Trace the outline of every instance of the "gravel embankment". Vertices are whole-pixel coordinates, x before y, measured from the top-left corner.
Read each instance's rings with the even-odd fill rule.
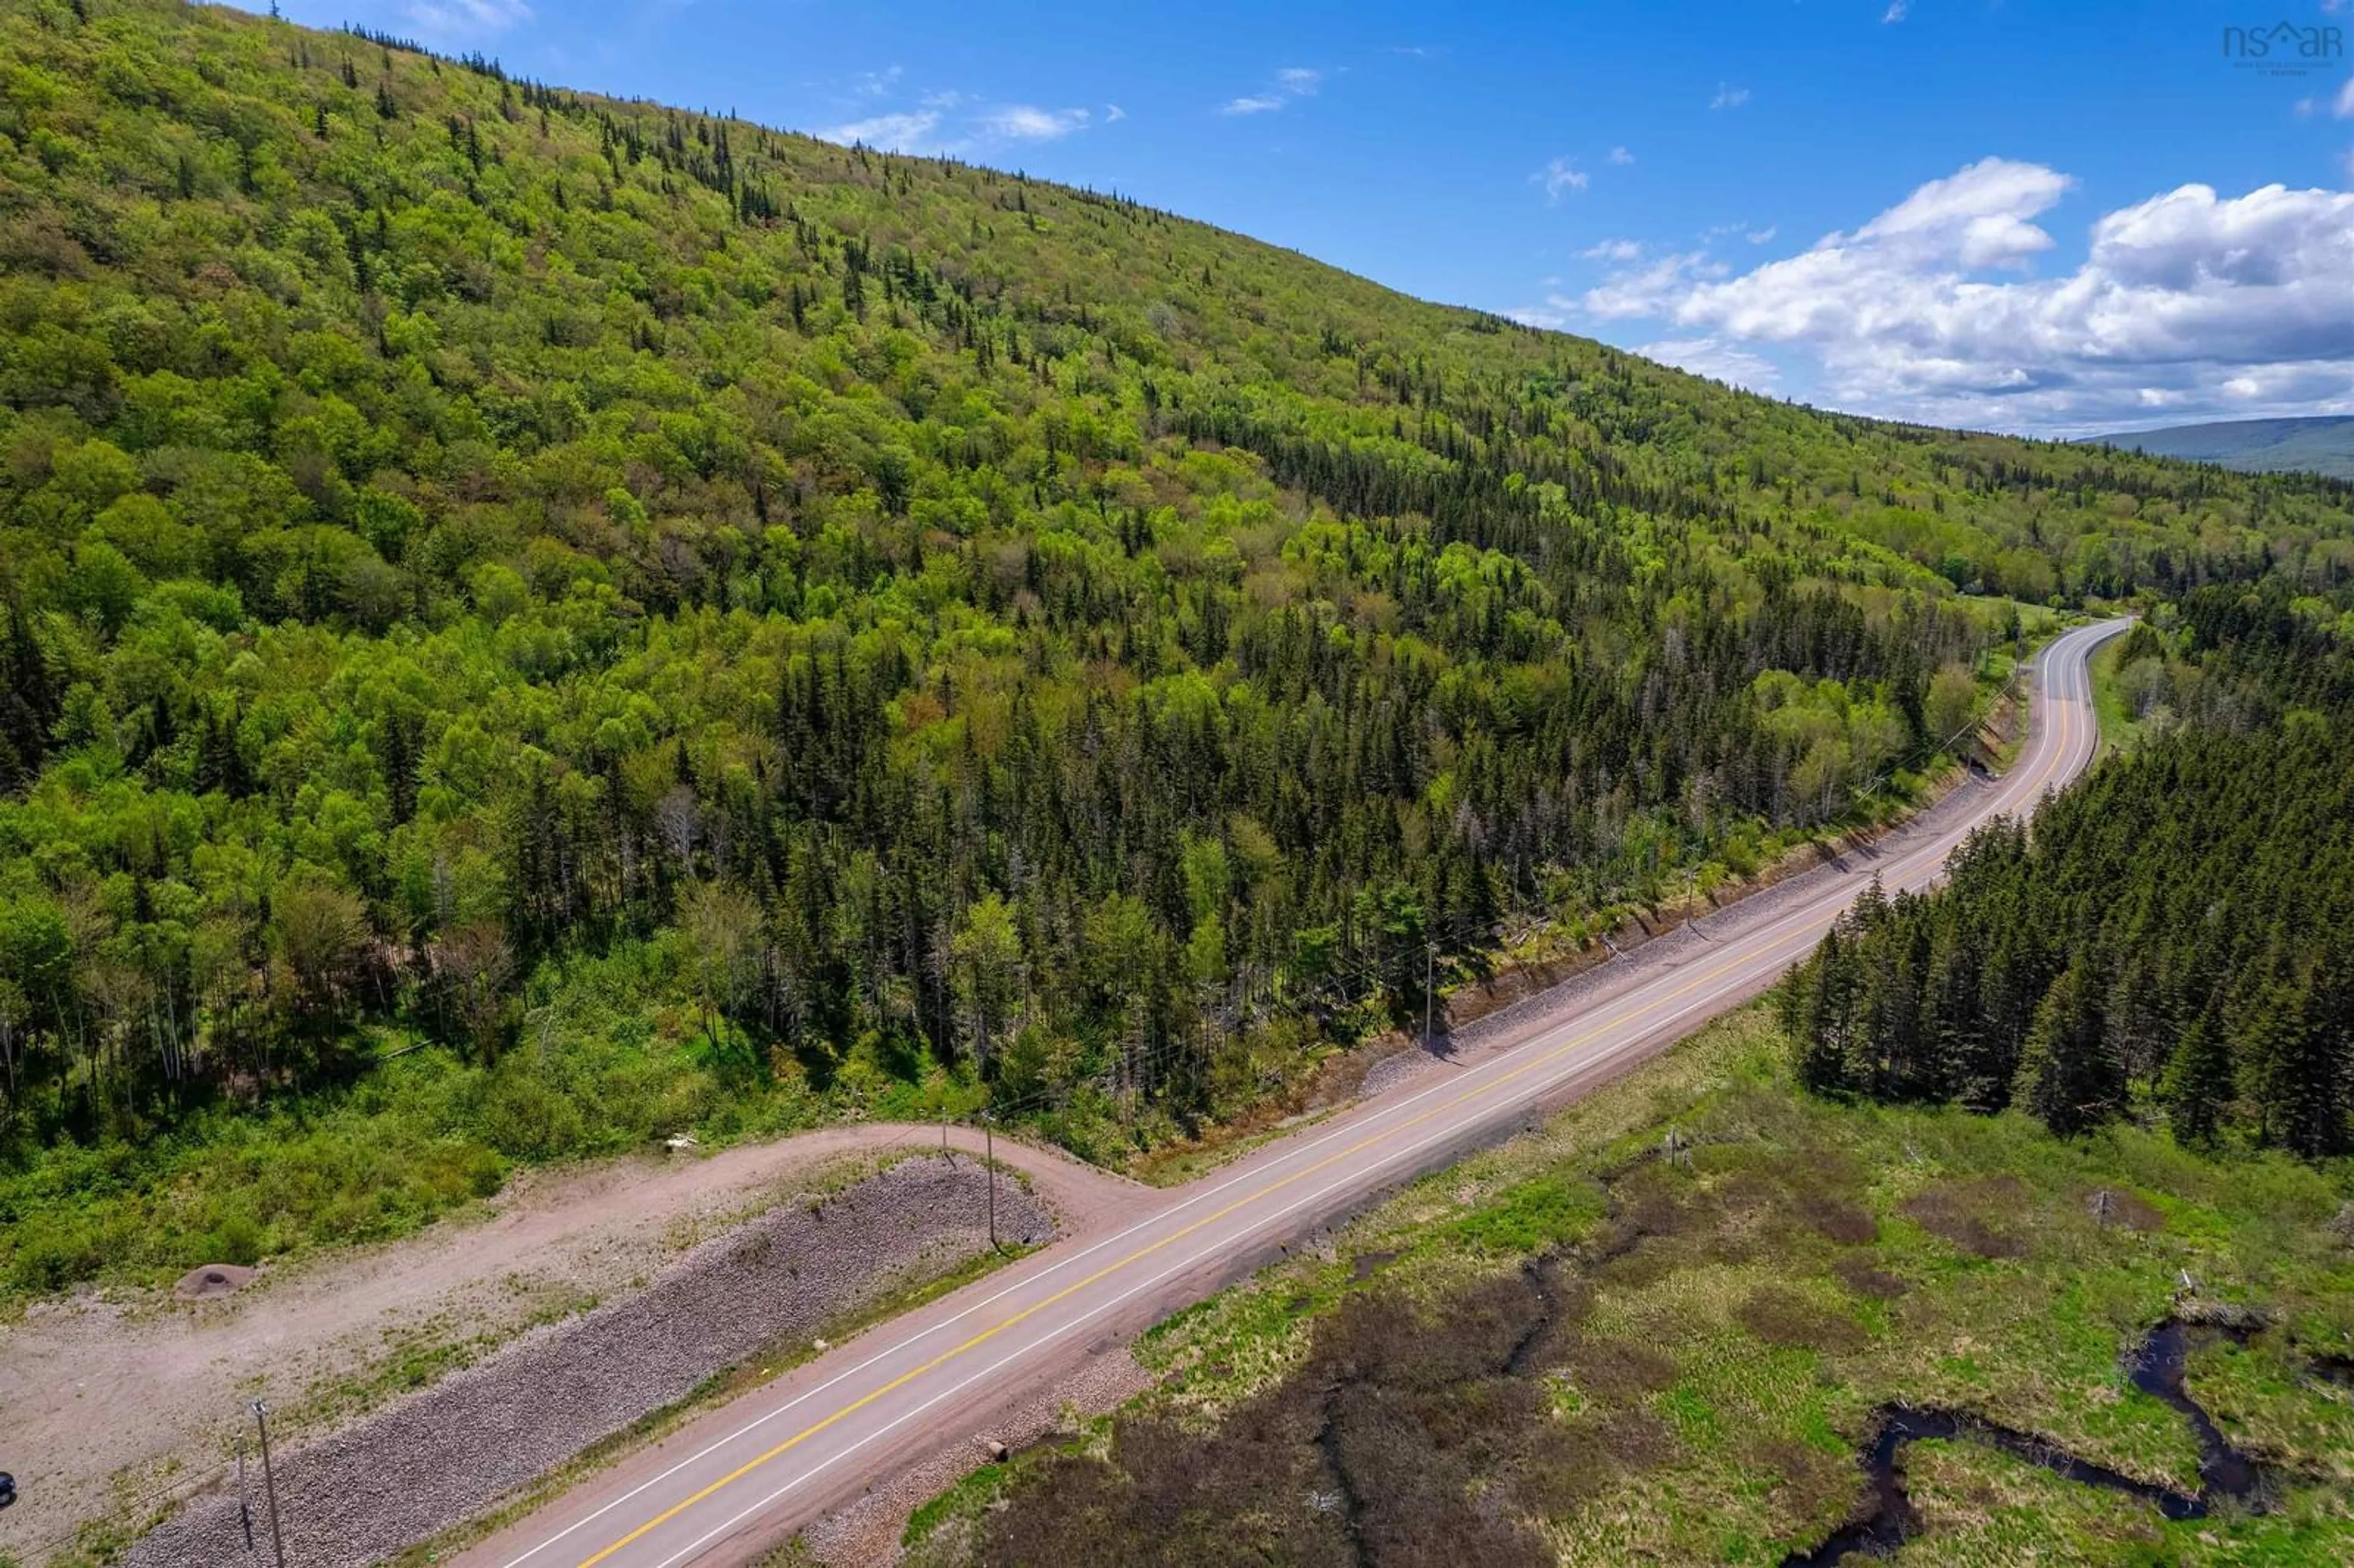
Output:
[[[478,1514],[603,1437],[686,1395],[711,1376],[782,1341],[809,1339],[895,1286],[940,1275],[987,1249],[986,1188],[977,1161],[927,1156],[910,1159],[832,1197],[785,1205],[688,1253],[646,1288],[579,1318],[537,1330],[486,1361],[328,1437],[277,1456],[278,1489],[287,1562],[309,1568],[359,1568]],[[249,1555],[234,1491],[200,1496],[140,1542],[121,1560],[132,1568],[240,1567],[269,1559],[269,1527],[257,1469],[250,1481],[257,1555]],[[1049,1238],[1055,1223],[1044,1205],[1019,1183],[1001,1175],[997,1201],[1001,1234],[1028,1244]]]
[[[1441,1054],[1451,1061],[1474,1057],[1492,1045],[1519,1039],[1533,1029],[1584,1009],[1600,993],[1615,992],[1707,952],[1712,946],[1740,938],[1812,898],[1851,872],[1897,859],[1977,811],[1996,781],[1974,773],[1942,797],[1883,834],[1843,840],[1824,846],[1821,859],[1698,918],[1651,935],[1636,927],[1613,933],[1618,956],[1447,1030],[1439,1054],[1411,1044],[1368,1069],[1358,1097],[1369,1099],[1431,1069]]]

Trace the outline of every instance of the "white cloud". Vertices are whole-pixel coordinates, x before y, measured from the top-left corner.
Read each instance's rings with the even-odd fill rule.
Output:
[[[1543,304],[1511,308],[1501,313],[1507,317],[1527,326],[1553,331],[1565,330],[1577,316],[1576,302],[1564,294],[1549,294]]]
[[[1018,144],[1047,143],[1087,130],[1098,123],[1092,111],[1083,108],[1049,109],[1024,103],[986,104],[970,92],[938,90],[922,94],[915,109],[877,112],[815,132],[820,138],[843,144],[858,143],[882,151],[909,154],[966,156]],[[860,94],[866,94],[865,83],[880,82],[886,88],[896,79],[896,67],[890,71],[861,78]],[[1102,124],[1126,117],[1116,106],[1107,106]]]
[[[882,96],[894,88],[904,73],[901,66],[894,65],[882,71],[863,73],[856,79],[855,90],[863,95],[873,97]]]
[[[1004,139],[1023,141],[1051,141],[1087,128],[1092,116],[1085,108],[1048,111],[1027,105],[1010,105],[992,111],[981,117],[981,125],[985,133]]]
[[[1882,245],[1902,255],[1953,253],[1965,268],[2020,265],[2052,244],[2050,235],[2025,219],[2052,207],[2074,183],[2067,176],[2038,164],[1988,157],[1946,178],[1927,183],[1859,230],[1856,238]]]
[[[1545,167],[1530,176],[1531,183],[1540,185],[1544,190],[1548,202],[1557,202],[1564,191],[1583,191],[1588,187],[1591,179],[1587,173],[1575,167],[1574,159],[1557,156],[1549,161]]]
[[[2068,176],[2041,165],[1990,158],[1928,184],[1853,231],[1831,233],[1800,254],[1728,277],[1699,253],[1670,256],[1609,276],[1578,302],[1596,318],[1649,318],[1672,323],[1675,342],[1793,345],[1819,361],[1826,399],[1873,412],[1946,422],[2063,432],[2104,429],[2153,407],[2253,415],[2273,410],[2354,409],[2354,312],[2347,308],[2346,279],[2354,276],[2354,193],[2263,187],[2233,199],[2192,184],[2097,217],[2084,262],[2064,276],[2036,278],[2031,267],[2053,241],[2035,222],[2073,187]]]
[[[1603,320],[1656,317],[1668,314],[1701,278],[1723,275],[1723,265],[1710,262],[1702,251],[1665,254],[1638,269],[1615,273],[1584,294],[1581,303],[1585,313]]]
[[[1608,161],[1615,165],[1624,166],[1633,164],[1636,161],[1634,154],[1625,146],[1613,146],[1608,154]]]
[[[1621,264],[1633,261],[1640,256],[1643,248],[1640,242],[1630,238],[1613,238],[1600,241],[1578,253],[1582,260],[1605,260]]]
[[[1230,100],[1220,107],[1219,113],[1233,116],[1250,115],[1280,111],[1298,100],[1315,96],[1325,73],[1318,69],[1300,67],[1288,67],[1274,72],[1274,86],[1260,92]]]
[[[1910,0],[1892,0],[1882,18],[1883,25],[1894,25],[1903,22],[1908,15]]]
[[[1637,346],[1635,354],[1696,374],[1754,391],[1769,391],[1781,377],[1776,366],[1758,354],[1713,337],[1666,338]]]
[[[943,144],[933,137],[941,118],[936,111],[884,114],[816,132],[820,138],[843,144],[858,143],[882,151],[907,154],[927,154],[944,150]]]
[[[1718,90],[1709,107],[1714,111],[1743,107],[1750,101],[1752,97],[1751,90],[1745,87],[1736,87],[1720,81]]]
[[[2333,101],[2332,112],[2338,119],[2354,118],[2354,77],[2350,77],[2341,87]]]
[[[446,37],[474,37],[495,34],[531,18],[533,12],[525,0],[410,0],[402,9],[408,22],[427,35]]]
[[[1124,120],[1127,116],[1123,108],[1116,104],[1106,105],[1105,123],[1115,123]]]
[[[1777,233],[1777,226],[1769,225],[1760,229],[1744,231],[1744,237],[1750,245],[1763,245],[1770,242]]]

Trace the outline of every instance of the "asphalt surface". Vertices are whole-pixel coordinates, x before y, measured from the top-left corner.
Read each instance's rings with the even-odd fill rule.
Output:
[[[857,1494],[873,1478],[981,1427],[993,1413],[1275,1256],[1283,1246],[1396,1185],[1522,1126],[1530,1116],[1617,1073],[1770,987],[1877,874],[1890,893],[1928,885],[1967,832],[1997,814],[2022,814],[2091,763],[2097,741],[2086,659],[2095,644],[2127,623],[2114,621],[2068,631],[2039,656],[2031,737],[2009,771],[1869,856],[1705,918],[1700,942],[1669,963],[1628,962],[1625,980],[1591,990],[1578,1011],[1533,1022],[1523,1033],[1264,1147],[1238,1163],[1166,1193],[1148,1215],[1099,1239],[1076,1238],[879,1328],[577,1486],[501,1531],[461,1559],[488,1568],[652,1568],[741,1561]]]

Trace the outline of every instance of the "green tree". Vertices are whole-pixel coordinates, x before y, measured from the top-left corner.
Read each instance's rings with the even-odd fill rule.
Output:
[[[1941,744],[1956,745],[1967,749],[1967,731],[1977,712],[1979,700],[1979,685],[1974,672],[1957,663],[1946,663],[1931,677],[1923,712],[1930,738]]]
[[[2202,1012],[2182,1031],[2168,1060],[2159,1088],[2159,1098],[2168,1114],[2169,1126],[2176,1139],[2186,1145],[2203,1146],[2212,1144],[2232,1097],[2232,1063],[2227,1043],[2211,1012]]]
[[[2099,1005],[2099,986],[2082,958],[2069,964],[2039,1004],[2026,1040],[2020,1069],[2019,1102],[2058,1134],[2068,1137],[2113,1118],[2122,1107],[2125,1088],[2121,1065],[2105,1037]]]
[[[951,944],[955,991],[963,1034],[977,1063],[987,1069],[996,1044],[1003,1040],[1020,994],[1020,965],[1023,952],[1014,906],[992,891],[969,906],[959,922]]]

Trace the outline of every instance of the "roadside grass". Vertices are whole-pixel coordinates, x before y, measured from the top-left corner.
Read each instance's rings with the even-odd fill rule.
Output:
[[[1017,1462],[1012,1458],[984,1464],[960,1478],[949,1490],[923,1503],[912,1512],[902,1534],[902,1548],[916,1549],[929,1542],[940,1526],[951,1520],[976,1515],[996,1499],[1012,1480]]]
[[[2273,1467],[2282,1490],[2274,1512],[2168,1524],[2147,1504],[2070,1483],[1970,1442],[1913,1445],[1903,1457],[1926,1528],[1905,1561],[2288,1562],[2354,1560],[2354,1389],[2310,1371],[2315,1359],[2354,1352],[2354,1255],[2328,1226],[2354,1187],[2354,1165],[2316,1169],[2264,1152],[2197,1155],[2131,1126],[2063,1142],[2022,1117],[1819,1102],[1790,1086],[1786,1046],[1763,1003],[1737,1012],[1521,1138],[1421,1181],[1304,1254],[1155,1327],[1137,1352],[1161,1382],[1120,1415],[1093,1457],[1044,1459],[928,1506],[912,1537],[968,1542],[938,1562],[999,1561],[1073,1535],[1082,1506],[1108,1560],[1214,1543],[1215,1522],[1249,1511],[1258,1535],[1311,1561],[1345,1543],[1337,1514],[1300,1515],[1269,1475],[1308,1496],[1363,1495],[1358,1530],[1443,1551],[1471,1505],[1513,1520],[1534,1561],[1772,1563],[1821,1540],[1861,1503],[1857,1451],[1879,1406],[1894,1402],[1958,1407],[2148,1482],[2196,1491],[2200,1452],[2184,1417],[2129,1383],[2121,1358],[2153,1324],[2190,1302],[2246,1306],[2275,1323],[2249,1347],[2200,1351],[2186,1381],[2230,1437]],[[1127,1539],[1148,1519],[1178,1520],[1170,1540]],[[1179,1481],[1206,1490],[1193,1510],[1172,1514]],[[1536,1349],[1507,1376],[1497,1346]],[[1248,1467],[1211,1457],[1238,1444],[1257,1457]],[[1335,1465],[1360,1467],[1355,1492],[1329,1479]],[[1662,1158],[1670,1128],[1691,1152]]]
[[[1285,1107],[1274,1104],[1227,1120],[1205,1124],[1195,1135],[1140,1150],[1126,1162],[1124,1173],[1154,1187],[1177,1187],[1237,1160],[1270,1142],[1311,1125],[1339,1108],[1337,1104],[1316,1110],[1285,1114]],[[1327,1060],[1341,1053],[1329,1053]]]
[[[974,1526],[1008,1492],[1046,1465],[1066,1458],[1102,1460],[1108,1449],[1114,1418],[1097,1414],[1077,1421],[1074,1428],[1025,1446],[1001,1460],[987,1462],[963,1475],[945,1491],[916,1507],[904,1525],[896,1568],[940,1568],[964,1561],[974,1546]]]
[[[602,1299],[594,1293],[570,1287],[550,1287],[531,1290],[532,1299],[523,1316],[500,1321],[496,1328],[469,1333],[455,1314],[440,1313],[416,1324],[384,1332],[377,1355],[355,1369],[335,1376],[317,1379],[286,1407],[278,1423],[287,1438],[322,1434],[477,1363],[535,1330],[591,1312]]]

